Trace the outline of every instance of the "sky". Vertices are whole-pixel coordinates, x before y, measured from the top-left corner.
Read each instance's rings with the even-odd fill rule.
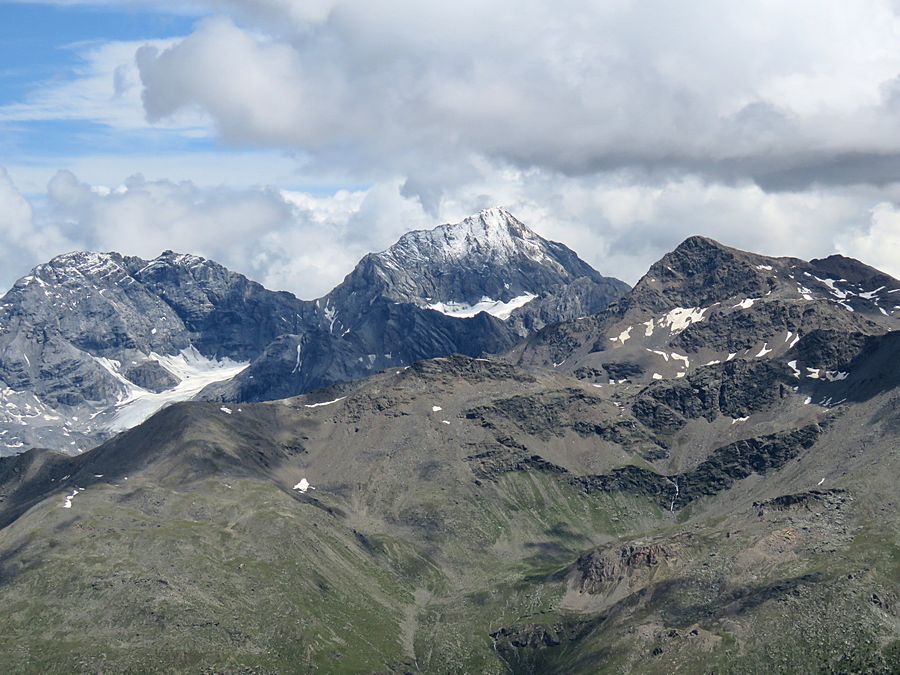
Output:
[[[393,0],[0,0],[0,286],[7,287],[35,265],[63,252],[87,248],[152,258],[167,249],[207,256],[268,286],[311,298],[326,294],[368,251],[383,250],[406,231],[456,221],[489,206],[504,206],[542,236],[565,243],[601,272],[633,283],[662,255],[695,233],[762,254],[813,258],[841,252],[900,277],[900,3],[896,0],[681,0],[460,0],[450,3]]]

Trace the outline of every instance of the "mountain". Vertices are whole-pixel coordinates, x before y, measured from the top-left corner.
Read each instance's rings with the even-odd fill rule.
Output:
[[[167,402],[189,398],[209,383],[234,376],[279,335],[301,329],[304,304],[288,293],[275,293],[209,260],[166,252],[151,261],[116,254],[78,253],[63,255],[35,268],[31,274],[19,280],[0,302],[0,379],[3,383],[0,434],[5,447],[12,450],[35,445],[80,451],[117,431],[135,425]]]
[[[472,356],[504,352],[542,326],[601,311],[629,289],[624,282],[600,275],[566,246],[541,238],[504,209],[488,209],[458,223],[438,226],[432,230],[409,232],[384,252],[367,255],[337,288],[316,302],[317,329],[280,339],[231,382],[209,387],[203,396],[224,402],[261,401],[303,393],[334,383],[355,380],[385,369],[405,366],[418,360],[456,353]]]
[[[854,260],[838,256],[808,262],[792,258],[773,258],[740,251],[703,237],[691,237],[656,263],[631,291],[605,311],[576,321],[563,322],[535,333],[514,350],[513,359],[522,366],[552,368],[598,385],[645,384],[664,379],[684,377],[706,365],[726,364],[740,358],[793,361],[801,339],[815,331],[828,330],[875,336],[897,328],[900,315],[900,281]],[[825,364],[808,364],[816,369]]]
[[[895,477],[900,469],[900,331],[895,330],[899,282],[855,260],[838,257],[809,261],[759,256],[695,236],[667,255],[624,297],[593,316],[545,327],[505,354],[489,358],[458,355],[424,360],[296,397],[262,403],[182,402],[168,406],[137,426],[78,456],[37,449],[0,460],[0,651],[0,668],[31,670],[257,672],[336,670],[347,672],[853,672],[894,673],[900,666],[900,524]],[[495,333],[498,351],[510,325],[486,312],[463,320],[423,307],[422,302],[472,301],[454,281],[445,294],[390,301],[379,291],[360,320],[338,324],[351,302],[302,305],[302,349],[293,333],[274,338],[253,365],[272,364],[271,383],[308,361],[339,380],[334,364],[347,364],[377,340],[442,348]],[[530,289],[511,286],[503,303]]]
[[[401,303],[410,303],[455,317],[470,317],[482,311],[502,319],[516,318],[529,329],[573,317],[558,313],[542,321],[537,310],[528,311],[532,303],[544,304],[548,296],[556,296],[577,280],[596,286],[596,293],[583,293],[587,300],[582,312],[595,314],[629,289],[623,282],[602,276],[563,245],[543,239],[505,210],[497,208],[486,210],[459,223],[440,226],[432,230],[410,232],[384,252],[367,255],[352,273],[328,297],[329,305],[349,308],[354,319],[374,299],[385,299]],[[335,313],[337,330],[342,330],[345,324],[340,315]]]
[[[409,233],[384,253],[367,256],[338,288],[317,301],[302,301],[287,293],[270,291],[210,260],[168,251],[152,261],[110,253],[79,252],[56,257],[17,282],[0,303],[0,455],[37,446],[78,453],[138,423],[165,405],[199,396],[226,401],[272,400],[367,376],[384,368],[405,366],[420,359],[457,353],[472,355],[505,352],[538,326],[602,309],[628,289],[622,282],[602,277],[567,248],[541,238],[503,210],[496,209],[434,231]],[[460,311],[460,303],[473,303],[470,311]]]

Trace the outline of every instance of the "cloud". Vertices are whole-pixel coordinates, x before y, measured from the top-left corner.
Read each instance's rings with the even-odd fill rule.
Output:
[[[900,200],[900,23],[889,0],[717,3],[614,0],[591,4],[572,0],[461,0],[453,3],[335,0],[196,0],[163,4],[139,0],[46,0],[57,4],[160,9],[204,16],[187,36],[161,41],[78,45],[79,65],[72,78],[40,84],[25,100],[0,107],[0,121],[83,120],[111,127],[116,138],[152,140],[125,152],[58,158],[58,166],[71,169],[55,176],[43,194],[52,158],[25,158],[8,166],[33,206],[5,178],[6,230],[13,263],[40,262],[63,246],[115,250],[150,257],[168,248],[204,254],[269,285],[312,298],[332,288],[367,251],[383,249],[407,230],[458,220],[483,207],[503,204],[542,234],[566,243],[604,273],[635,281],[651,263],[688,236],[699,233],[761,253],[809,258],[840,250],[897,273],[900,261],[889,246]],[[227,147],[176,145],[158,153],[157,140],[195,136],[217,139]]]
[[[870,221],[866,226],[844,234],[838,237],[836,249],[843,254],[862,259],[870,265],[888,273],[895,278],[900,279],[900,210],[895,204],[881,203],[872,208]]]
[[[233,142],[252,141],[275,145],[293,129],[306,129],[306,142],[326,132],[336,116],[328,111],[328,103],[322,100],[317,106],[309,105],[301,62],[296,52],[285,44],[261,43],[223,18],[203,22],[198,32],[170,48],[161,51],[155,46],[143,46],[136,52],[136,63],[145,87],[143,99],[148,121],[155,123],[168,119],[180,111],[197,109],[209,112],[216,121],[223,136]],[[269,100],[273,105],[258,105]]]
[[[151,43],[123,41],[74,45],[69,47],[76,55],[70,78],[54,79],[34,84],[24,100],[0,106],[0,123],[47,121],[86,121],[111,127],[118,131],[147,130],[148,126],[141,98],[143,87],[135,60],[135,53],[140,47],[163,49],[173,45],[176,41],[156,40]],[[195,136],[206,133],[209,128],[209,121],[205,115],[178,111],[167,117],[161,124],[162,129]]]
[[[362,191],[340,190],[324,195],[259,188],[200,187],[189,181],[148,180],[136,174],[119,185],[89,185],[67,170],[55,174],[35,209],[12,183],[5,169],[0,168],[0,240],[5,241],[1,283],[7,286],[33,266],[63,252],[77,249],[112,251],[151,259],[167,248],[209,257],[274,289],[289,290],[304,298],[319,297],[336,285],[366,253],[386,247],[410,227],[431,225],[417,201],[401,197],[399,178]]]
[[[200,22],[193,34],[168,49],[144,49],[138,57],[147,117],[156,122],[186,109],[208,111],[226,141],[302,149],[324,166],[336,161],[351,164],[364,176],[403,173],[431,211],[450,164],[471,170],[471,155],[567,175],[588,175],[627,169],[642,171],[649,180],[668,181],[673,174],[689,173],[720,182],[754,181],[768,190],[794,190],[812,186],[895,182],[900,158],[900,127],[890,86],[900,72],[900,53],[895,46],[900,24],[888,0],[774,2],[761,0],[739,4],[612,1],[605,3],[487,0],[437,4],[395,0],[378,3],[330,0],[309,4],[274,0],[225,0],[213,4],[242,20],[219,17]]]
[[[36,260],[48,251],[59,250],[66,250],[70,244],[69,240],[57,226],[35,223],[33,207],[21,194],[13,183],[6,169],[0,166],[0,240],[3,244],[0,248],[0,264],[4,270],[14,271],[21,268],[23,260]],[[6,280],[11,282],[12,278]]]
[[[289,290],[304,298],[319,297],[336,285],[366,253],[385,249],[407,231],[459,220],[482,207],[504,205],[541,235],[568,245],[601,272],[634,283],[651,264],[689,235],[707,234],[729,245],[769,254],[808,258],[824,256],[838,250],[900,277],[900,246],[895,245],[900,219],[896,207],[880,202],[885,192],[864,188],[796,193],[767,193],[752,183],[724,185],[684,177],[657,184],[638,184],[626,173],[596,178],[568,177],[482,163],[478,177],[444,195],[438,215],[427,214],[416,197],[403,196],[404,178],[385,180],[363,190],[339,190],[321,194],[260,188],[201,187],[189,181],[148,180],[136,175],[117,185],[88,185],[70,172],[58,172],[34,207],[17,191],[5,171],[0,171],[0,239],[8,243],[1,261],[6,275],[0,282],[7,285],[34,265],[71,249],[109,250],[149,258],[168,248],[209,257],[274,289]]]
[[[791,256],[806,259],[826,256],[838,250],[872,264],[877,260],[883,270],[896,276],[900,269],[900,247],[886,246],[873,256],[873,247],[866,245],[897,222],[889,219],[877,226],[883,210],[871,208],[885,197],[900,202],[900,189],[881,190],[862,186],[769,193],[753,183],[724,184],[702,180],[695,176],[676,176],[648,184],[626,171],[601,176],[569,177],[537,171],[485,171],[478,178],[443,198],[441,220],[456,220],[464,216],[471,205],[502,204],[544,236],[566,244],[601,272],[634,283],[651,264],[695,233],[709,236],[727,245],[772,256]]]

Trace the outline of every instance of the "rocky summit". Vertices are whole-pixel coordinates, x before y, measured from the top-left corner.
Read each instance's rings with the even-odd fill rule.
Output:
[[[410,232],[385,251],[366,256],[338,287],[315,303],[314,328],[274,343],[244,372],[226,384],[210,387],[205,396],[226,402],[267,400],[307,392],[327,385],[365,377],[386,368],[408,365],[421,359],[460,353],[472,356],[503,353],[543,326],[601,311],[630,289],[623,281],[601,275],[565,246],[542,238],[503,209],[488,209],[459,223],[440,226],[432,230]]]
[[[23,447],[0,466],[0,668],[58,672],[743,673],[893,673],[900,669],[900,529],[896,477],[900,471],[900,281],[850,258],[811,260],[764,257],[693,236],[655,264],[633,289],[600,276],[564,247],[541,239],[503,210],[489,210],[457,224],[407,235],[385,252],[367,256],[333,293],[312,303],[271,292],[204,260],[167,254],[154,261],[82,254],[55,260],[17,283],[4,300],[3,369],[9,418],[2,437],[59,422],[60,434],[74,435],[77,421],[59,412],[92,405],[98,420],[120,420],[98,447],[79,453]]]

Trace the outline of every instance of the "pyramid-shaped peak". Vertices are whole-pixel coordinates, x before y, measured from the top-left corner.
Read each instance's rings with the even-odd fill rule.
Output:
[[[416,230],[403,235],[398,242],[382,254],[399,259],[426,257],[432,260],[456,260],[472,258],[483,259],[505,259],[511,256],[523,255],[533,259],[547,259],[549,243],[539,236],[503,208],[489,208],[455,223],[443,224],[429,230]]]
[[[632,294],[632,300],[652,311],[662,311],[676,307],[704,307],[735,296],[748,297],[760,297],[770,290],[768,271],[780,264],[778,260],[732,248],[708,237],[696,235],[688,238],[650,267],[646,275],[638,282]]]
[[[537,241],[541,239],[537,234],[503,207],[493,207],[481,211],[457,223],[438,226],[434,231],[438,232],[459,234],[497,243],[504,241],[507,237],[512,237]]]

